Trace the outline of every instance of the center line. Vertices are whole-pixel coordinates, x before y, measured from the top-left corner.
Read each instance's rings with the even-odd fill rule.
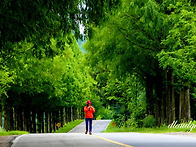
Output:
[[[99,136],[91,135],[97,138],[99,138],[109,142],[113,143],[126,147],[134,147],[129,145],[128,145],[114,141],[107,139]]]

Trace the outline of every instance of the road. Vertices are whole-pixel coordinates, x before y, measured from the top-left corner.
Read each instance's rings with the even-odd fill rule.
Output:
[[[124,147],[122,146],[129,147],[196,147],[196,138],[192,137],[173,135],[160,134],[140,133],[99,133],[102,131],[106,128],[110,121],[105,120],[94,120],[93,123],[93,135],[88,135],[84,134],[85,129],[85,125],[84,122],[72,130],[68,133],[59,133],[37,134],[29,134],[23,135],[14,140],[13,143],[12,147],[85,147],[91,145],[89,146],[96,147]]]
[[[98,120],[93,120],[93,124],[92,122],[93,128],[93,133],[99,133],[103,131],[105,131],[105,130],[110,122],[112,120],[100,120],[102,121]],[[82,122],[82,123],[67,133],[84,133],[85,131],[85,122]]]

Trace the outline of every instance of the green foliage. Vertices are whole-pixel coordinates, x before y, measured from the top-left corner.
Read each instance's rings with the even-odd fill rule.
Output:
[[[113,114],[114,116],[113,112],[114,113],[111,109],[110,107],[106,108],[104,106],[100,106],[102,107],[95,111],[98,111],[96,115],[97,116],[99,116],[95,118],[97,119],[113,119]]]
[[[105,95],[110,103],[111,107],[110,109],[113,111],[113,117],[115,121],[116,125],[120,126],[121,121],[126,124],[126,122],[130,116],[132,122],[127,121],[128,125],[131,123],[135,125],[139,120],[144,118],[145,110],[145,97],[144,89],[138,78],[134,75],[130,76],[126,76],[128,77],[126,79],[116,80],[109,79],[107,84],[105,88],[104,86],[105,94]]]
[[[105,92],[105,95],[101,95],[104,101],[111,106],[111,110],[114,111],[114,116],[115,122],[118,126],[125,115],[131,119],[130,124],[142,127],[143,123],[143,119],[148,122],[148,118],[144,119],[147,105],[155,105],[150,103],[145,103],[146,100],[145,95],[145,84],[148,76],[152,77],[152,89],[154,89],[151,99],[156,102],[155,98],[158,99],[165,94],[164,87],[166,83],[165,82],[164,70],[170,69],[174,72],[176,84],[178,86],[176,91],[179,90],[179,85],[182,86],[194,87],[195,83],[196,66],[195,61],[195,21],[195,8],[190,1],[174,1],[168,0],[164,1],[146,0],[141,1],[135,0],[122,0],[122,5],[112,13],[108,15],[106,21],[100,25],[92,28],[92,36],[89,38],[84,47],[87,52],[87,56],[89,63],[94,70],[94,76],[98,83],[100,91]],[[133,87],[139,82],[137,90]],[[134,81],[132,76],[134,76],[138,79]],[[162,82],[157,83],[157,78]],[[158,83],[160,87],[156,87]],[[134,93],[138,93],[137,97]],[[194,92],[191,96],[195,96]],[[125,105],[126,102],[128,106]]]
[[[175,22],[172,29],[169,32],[169,34],[165,40],[163,40],[163,43],[166,47],[165,51],[164,49],[159,55],[158,53],[159,60],[161,65],[165,68],[169,67],[173,69],[180,82],[186,83],[188,82],[189,84],[193,82],[194,84],[196,81],[195,76],[194,76],[196,72],[195,52],[196,46],[195,48],[196,42],[196,31],[195,33],[196,27],[195,7],[190,7],[190,3],[186,4],[178,3],[176,5],[178,11],[176,13],[172,13],[168,18],[172,20],[171,21]]]
[[[155,118],[151,115],[150,115],[146,117],[142,120],[143,122],[143,127],[146,128],[153,128],[155,125]]]
[[[1,62],[0,67],[0,97],[2,94],[7,95],[6,91],[7,91],[10,86],[14,81],[13,82],[14,77],[15,76],[8,71],[8,70],[9,69],[4,66],[2,66],[2,60],[0,57],[0,64]]]
[[[68,1],[62,0],[53,2],[51,1],[35,1],[27,2],[22,0],[14,1],[5,0],[1,2],[0,7],[1,14],[0,20],[1,24],[0,29],[0,35],[1,41],[0,46],[5,47],[3,51],[7,52],[13,51],[9,48],[6,48],[7,44],[9,47],[10,41],[12,43],[21,41],[30,36],[37,38],[33,41],[39,42],[39,38],[45,34],[49,35],[53,34],[55,35],[59,33],[59,31],[69,32],[74,30],[77,37],[79,34],[79,30],[77,20],[81,19],[79,15],[79,10],[78,6],[80,1],[79,0],[73,1]]]
[[[91,97],[92,93],[93,85],[97,83],[92,79],[88,72],[89,67],[84,65],[86,60],[81,50],[80,50],[76,40],[73,34],[65,34],[62,32],[57,36],[52,36],[49,38],[43,40],[42,45],[38,45],[31,40],[27,40],[16,43],[13,46],[13,50],[11,54],[11,58],[4,62],[6,68],[7,69],[3,71],[7,74],[1,77],[2,81],[6,78],[6,83],[4,85],[11,83],[9,89],[7,87],[7,92],[10,100],[13,106],[29,106],[29,109],[34,109],[37,111],[51,111],[51,109],[57,109],[61,107],[71,107],[80,108],[84,106],[83,103],[84,102]],[[9,73],[14,73],[14,76],[11,77]]]

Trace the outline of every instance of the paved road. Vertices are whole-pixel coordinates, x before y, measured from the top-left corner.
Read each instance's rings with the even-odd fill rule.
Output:
[[[97,138],[93,136],[83,134],[79,133],[51,133],[49,134],[29,134],[23,135],[16,139],[13,144],[12,147],[88,147],[89,145],[93,147],[113,147],[118,147],[120,146],[102,139]]]
[[[96,133],[94,135],[109,139],[109,140],[113,140],[124,144],[136,147],[196,147],[196,138],[194,137],[185,136],[173,135],[159,134],[141,133]]]
[[[129,147],[196,147],[196,138],[192,137],[174,135],[158,134],[133,133],[97,133],[104,130],[110,121],[95,121],[97,120],[93,121],[93,135],[85,135],[84,132],[85,128],[85,124],[83,123],[69,132],[70,133],[65,133],[35,134],[29,134],[23,135],[14,140],[12,147],[85,147],[91,145],[89,146],[96,147],[120,147],[124,146]]]
[[[112,121],[110,120],[100,120],[102,121],[98,120],[93,120],[92,125],[93,125],[92,130],[93,133],[99,133],[103,131],[105,131],[105,130],[110,122]],[[85,131],[85,122],[82,122],[82,123],[67,133],[84,133]]]

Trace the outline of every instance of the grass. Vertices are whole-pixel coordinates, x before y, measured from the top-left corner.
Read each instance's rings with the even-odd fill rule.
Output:
[[[56,133],[67,133],[68,132],[78,125],[84,121],[83,119],[77,119],[79,120],[72,121],[66,124],[62,127],[58,128],[60,129],[55,132]]]
[[[24,131],[4,131],[4,130],[0,128],[0,136],[4,136],[13,135],[19,135],[28,134],[28,132]]]
[[[166,126],[151,128],[132,128],[134,127],[127,128],[123,127],[119,128],[116,126],[113,127],[112,125],[112,121],[108,126],[106,130],[105,129],[104,133],[113,132],[131,132],[146,133],[165,133],[180,132],[189,132],[190,129],[186,128],[169,128]],[[192,130],[191,133],[196,133],[196,128]]]

